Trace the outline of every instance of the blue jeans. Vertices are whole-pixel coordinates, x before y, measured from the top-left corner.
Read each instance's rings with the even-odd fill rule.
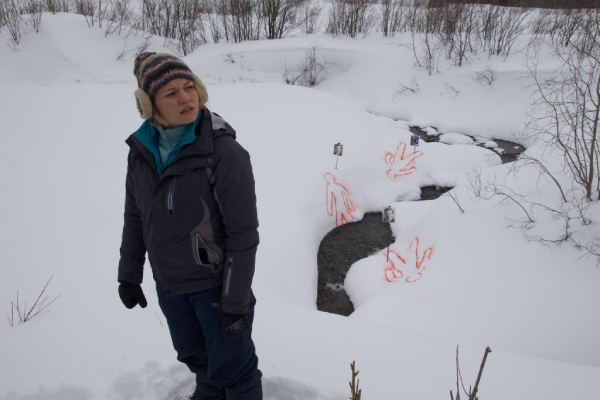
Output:
[[[222,286],[194,293],[170,296],[157,286],[159,304],[166,318],[174,347],[178,355],[177,359],[188,367],[197,377],[197,392],[207,398],[219,398],[226,391],[233,399],[261,384],[261,373],[258,369],[258,359],[255,353],[255,347],[251,337],[251,329],[240,336],[226,337],[221,333],[220,316],[220,302]],[[247,317],[251,326],[252,324],[256,300],[252,292]]]

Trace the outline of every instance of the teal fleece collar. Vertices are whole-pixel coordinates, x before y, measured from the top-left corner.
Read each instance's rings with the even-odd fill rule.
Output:
[[[186,145],[192,143],[196,139],[195,130],[202,116],[202,110],[200,110],[196,119],[193,123],[187,125],[180,142],[173,148],[165,158],[164,166],[161,160],[161,156],[159,148],[159,137],[160,133],[156,127],[150,123],[150,120],[146,120],[135,133],[134,136],[137,139],[153,154],[155,162],[158,178],[160,179],[166,167],[172,163],[181,149]]]
[[[158,131],[158,148],[161,161],[163,166],[167,166],[172,161],[170,158],[173,151],[181,141],[183,137],[187,130],[188,126],[187,125],[183,125],[176,128],[168,129],[164,129],[160,127],[157,127]]]

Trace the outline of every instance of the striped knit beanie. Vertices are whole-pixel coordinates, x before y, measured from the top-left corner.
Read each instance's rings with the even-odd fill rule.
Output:
[[[165,53],[143,52],[137,56],[134,62],[134,75],[136,76],[139,88],[136,90],[135,95],[137,101],[138,109],[142,118],[147,119],[153,116],[153,108],[152,103],[159,89],[172,80],[177,78],[186,79],[194,82],[198,91],[200,100],[200,105],[203,106],[209,98],[205,86],[201,81],[182,60],[175,56]]]

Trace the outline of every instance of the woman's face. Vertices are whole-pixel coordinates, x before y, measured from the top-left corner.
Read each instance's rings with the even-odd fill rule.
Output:
[[[172,80],[163,87],[159,89],[154,99],[154,104],[160,114],[168,125],[164,128],[174,128],[191,123],[195,121],[199,111],[199,98],[192,81],[185,79],[178,78]]]

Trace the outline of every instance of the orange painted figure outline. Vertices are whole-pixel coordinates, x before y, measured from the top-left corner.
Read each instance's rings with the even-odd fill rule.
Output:
[[[390,250],[390,256],[384,272],[386,281],[389,282],[394,282],[403,279],[408,283],[412,283],[418,280],[422,277],[422,272],[425,268],[424,261],[430,259],[433,253],[434,248],[432,246],[424,250],[422,254],[419,254],[419,238],[415,237],[411,242],[407,250],[407,256],[403,257],[397,250]],[[387,253],[382,255],[387,257]],[[414,261],[412,260],[412,259],[414,255]],[[414,269],[412,266],[414,262]]]
[[[337,182],[334,176],[330,173],[325,173],[324,178],[327,183],[326,190],[326,210],[329,216],[333,216],[335,212],[336,227],[354,220],[354,216],[352,214],[356,209],[353,204],[351,199],[349,190],[343,185]],[[338,204],[338,198],[342,198],[342,204]]]
[[[395,182],[405,175],[410,174],[417,168],[414,164],[415,160],[423,155],[423,151],[414,151],[406,155],[406,143],[400,142],[395,153],[387,152],[384,157],[385,161],[390,168],[386,172],[388,177]]]

